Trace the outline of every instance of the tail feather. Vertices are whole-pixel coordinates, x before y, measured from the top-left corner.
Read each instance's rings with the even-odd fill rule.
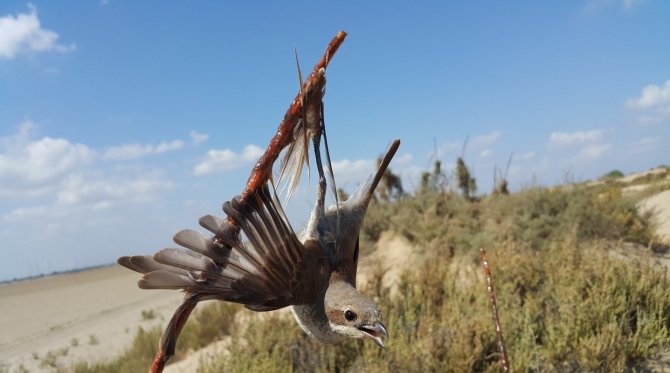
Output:
[[[188,229],[184,229],[175,234],[173,238],[174,242],[182,246],[192,250],[198,253],[211,258],[220,263],[224,263],[228,260],[230,249],[199,232]]]
[[[126,256],[120,257],[117,261],[117,263],[127,268],[139,273],[144,274],[155,271],[162,270],[173,270],[174,272],[175,268],[169,265],[165,265],[157,262],[152,256],[148,255],[146,256]]]
[[[223,219],[208,214],[200,219],[201,225],[214,233],[214,237],[210,238],[197,231],[186,229],[175,234],[174,241],[188,250],[169,248],[163,249],[151,256],[125,256],[118,259],[119,264],[144,275],[137,284],[141,289],[180,289],[191,293],[210,294],[220,299],[245,303],[258,294],[256,290],[271,286],[261,274],[259,269],[263,261],[254,247],[242,244],[239,234],[239,229],[233,226]]]
[[[217,216],[211,215],[207,215],[199,218],[199,224],[204,228],[216,235],[224,235],[224,229],[227,223],[223,218]]]
[[[159,263],[176,267],[191,271],[200,271],[210,273],[220,272],[220,268],[215,264],[213,260],[205,256],[198,255],[190,252],[177,249],[168,248],[159,251],[154,255],[154,259]]]
[[[239,228],[226,220],[213,215],[207,215],[199,218],[199,224],[206,229],[215,234],[215,240],[218,242],[231,247],[240,248],[242,244],[241,242]]]
[[[198,283],[193,278],[187,274],[178,273],[167,270],[158,270],[147,273],[139,280],[138,285],[140,289],[179,289],[190,290],[198,287]]]
[[[204,278],[219,281],[234,281],[241,278],[246,275],[254,275],[240,263],[236,255],[230,258],[223,266],[216,263],[210,258],[186,251],[178,249],[172,249],[168,248],[160,251],[154,255],[154,259],[158,262],[166,265],[186,270],[194,274],[198,280]]]

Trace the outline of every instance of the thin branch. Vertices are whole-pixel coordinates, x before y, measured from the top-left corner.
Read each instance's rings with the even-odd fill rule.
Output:
[[[483,269],[487,284],[487,288],[492,306],[493,318],[496,329],[496,336],[498,348],[501,355],[500,363],[501,363],[504,372],[509,372],[509,362],[504,343],[503,335],[499,317],[497,304],[492,282],[492,276],[485,249],[480,248],[480,254],[483,265]]]

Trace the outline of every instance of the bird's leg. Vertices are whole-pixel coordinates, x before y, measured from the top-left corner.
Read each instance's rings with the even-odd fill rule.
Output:
[[[327,184],[320,157],[319,143],[320,141],[320,132],[313,137],[313,142],[317,167],[319,176],[316,197],[315,205],[305,230],[306,230],[307,234],[314,238],[323,233],[323,224],[325,221],[325,199]]]
[[[194,294],[187,294],[185,300],[175,312],[172,317],[160,341],[159,350],[156,354],[150,368],[150,373],[160,373],[162,372],[167,361],[175,354],[176,342],[179,335],[192,311],[201,299],[201,296]]]
[[[332,165],[329,149],[326,130],[325,123],[324,107],[323,102],[321,102],[320,109],[320,131],[319,133],[323,135],[326,160],[327,165],[331,183],[331,189],[333,193],[335,200],[336,215],[335,226],[335,232],[339,232],[340,228],[340,216],[339,209],[340,207],[338,194],[334,175]]]
[[[339,210],[339,199],[335,182],[332,166],[327,137],[325,123],[324,108],[323,101],[320,106],[320,129],[321,127],[320,133],[323,134],[325,152],[326,156],[326,161],[329,173],[331,178],[332,184],[332,190],[334,194],[336,203],[336,208],[337,206]]]
[[[317,204],[322,212],[325,210],[325,196],[327,184],[325,174],[323,168],[320,151],[320,147],[321,131],[318,131],[313,138],[313,142],[315,157],[316,164],[319,177],[317,193]]]

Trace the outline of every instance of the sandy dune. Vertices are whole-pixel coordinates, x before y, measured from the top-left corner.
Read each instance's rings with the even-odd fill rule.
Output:
[[[654,215],[654,221],[656,225],[656,230],[658,235],[667,242],[670,243],[670,190],[666,190],[643,200],[640,204],[642,211],[651,211]]]
[[[94,361],[115,357],[129,345],[139,326],[147,327],[165,321],[181,301],[179,292],[165,291],[142,291],[135,286],[140,276],[121,267],[110,267],[19,282],[0,286],[0,366],[12,372],[22,365],[31,371],[48,371],[45,358],[49,352],[58,356],[57,361],[65,366],[81,360]],[[156,312],[156,317],[151,320],[142,320],[142,310]]]

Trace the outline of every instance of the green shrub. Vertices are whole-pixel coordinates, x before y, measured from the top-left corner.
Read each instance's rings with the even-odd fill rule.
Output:
[[[615,169],[607,173],[600,177],[601,180],[610,180],[617,179],[625,176],[624,175],[620,170]]]

